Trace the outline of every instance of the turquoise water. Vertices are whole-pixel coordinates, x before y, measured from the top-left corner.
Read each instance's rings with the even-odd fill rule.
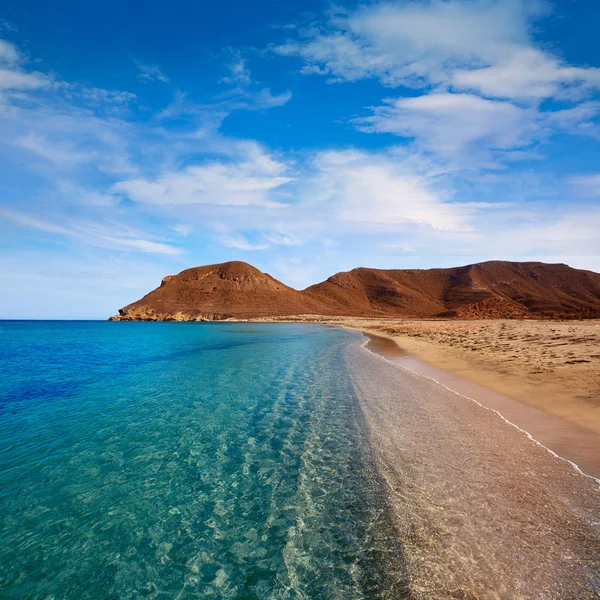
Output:
[[[356,334],[309,324],[234,324],[60,322],[0,322],[0,596],[4,599],[117,599],[266,598],[343,599],[404,597],[402,559],[367,440],[364,423],[343,357],[344,348],[358,339]]]

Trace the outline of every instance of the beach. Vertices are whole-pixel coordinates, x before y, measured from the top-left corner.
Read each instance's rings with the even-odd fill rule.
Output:
[[[347,350],[350,369],[368,428],[370,443],[382,478],[386,485],[389,506],[396,524],[412,598],[461,598],[495,600],[506,598],[596,598],[599,589],[600,555],[600,495],[597,481],[581,473],[566,461],[549,452],[519,430],[507,424],[496,412],[484,409],[426,377],[408,370],[365,345]]]
[[[559,417],[600,434],[600,321],[481,320],[465,321],[432,320],[428,321],[343,319],[335,323],[393,339],[403,348],[423,361],[436,367]]]
[[[371,337],[371,349],[403,365],[406,369],[432,379],[465,397],[498,412],[508,421],[529,434],[542,445],[575,464],[588,474],[600,479],[600,322],[596,320],[584,321],[512,321],[508,320],[456,321],[432,320],[428,321],[355,319],[341,319],[331,322],[336,325],[359,330]]]

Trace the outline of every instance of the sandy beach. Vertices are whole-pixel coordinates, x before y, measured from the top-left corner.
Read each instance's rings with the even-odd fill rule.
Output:
[[[598,520],[599,496],[597,483],[507,424],[494,412],[485,410],[432,381],[379,356],[385,349],[372,352],[367,343],[347,349],[350,372],[363,412],[377,467],[387,488],[388,502],[402,546],[410,596],[416,598],[524,599],[545,598],[596,598],[598,589],[599,525]]]
[[[426,363],[522,403],[536,408],[600,435],[600,321],[478,320],[469,321],[419,320],[334,319],[331,323],[390,338],[402,348]]]

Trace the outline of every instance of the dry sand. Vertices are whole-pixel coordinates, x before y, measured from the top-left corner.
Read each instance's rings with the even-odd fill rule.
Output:
[[[600,435],[600,320],[574,321],[502,320],[447,321],[443,320],[414,320],[337,319],[330,322],[393,339],[404,349],[426,363],[565,420]]]

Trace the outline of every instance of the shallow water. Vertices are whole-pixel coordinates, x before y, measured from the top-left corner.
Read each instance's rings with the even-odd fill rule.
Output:
[[[388,493],[388,504],[394,517],[403,554],[405,573],[411,593],[417,598],[522,599],[570,599],[600,598],[600,493],[598,481],[581,473],[491,411],[444,387],[383,358],[354,343],[346,348],[347,363],[368,425],[371,444]]]
[[[344,359],[344,349],[358,334],[309,325],[52,322],[5,322],[0,324],[0,593],[2,599],[241,598],[396,598],[404,596],[403,559],[365,433],[364,423]]]
[[[527,432],[542,445],[575,465],[585,473],[600,481],[600,434],[577,425],[565,419],[490,390],[482,386],[444,371],[425,363],[398,346],[394,340],[374,335],[368,334],[369,340],[365,347],[374,353],[383,356],[386,360],[427,379],[432,379],[439,384],[456,392],[468,400],[472,400],[484,407],[498,412],[510,423]]]
[[[572,599],[600,597],[600,496],[597,484],[551,454],[490,411],[368,351],[360,334],[311,324],[0,322],[0,597],[4,599],[163,599],[219,598],[254,599],[504,599],[523,598]]]

